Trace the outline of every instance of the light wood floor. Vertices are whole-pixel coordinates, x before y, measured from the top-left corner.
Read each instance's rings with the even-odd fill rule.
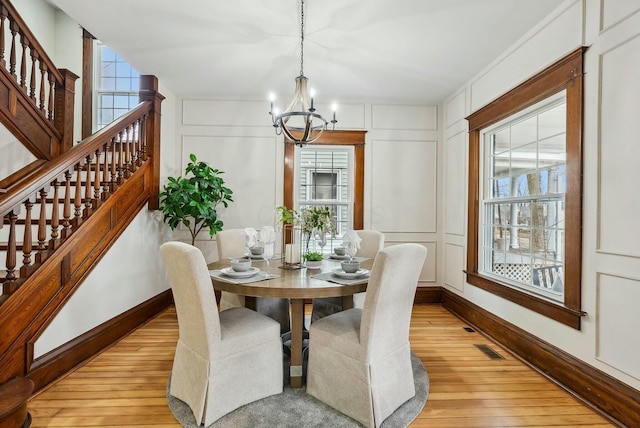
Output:
[[[414,306],[410,336],[413,350],[421,359],[429,375],[430,389],[426,406],[411,426],[435,428],[440,427],[609,427],[613,425],[565,392],[478,333],[464,331],[465,324],[439,305]],[[168,409],[165,396],[166,381],[170,371],[178,333],[175,309],[170,308],[86,364],[37,394],[29,403],[34,427],[150,427],[159,428],[179,426]],[[473,345],[487,345],[506,359],[493,361]]]

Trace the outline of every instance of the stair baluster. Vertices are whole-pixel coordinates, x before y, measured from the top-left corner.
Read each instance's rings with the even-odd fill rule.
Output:
[[[15,227],[17,219],[17,214],[16,210],[12,210],[8,215],[9,221],[9,237],[6,262],[6,274],[3,286],[3,294],[12,294],[17,288],[15,272],[16,260],[16,253],[17,249],[16,244]]]
[[[64,176],[65,178],[65,193],[63,209],[63,228],[61,234],[63,239],[67,238],[72,233],[71,226],[71,182],[72,174],[70,171],[66,171]]]
[[[47,257],[47,253],[46,240],[47,236],[46,227],[46,197],[48,193],[48,189],[43,189],[39,191],[40,197],[40,212],[38,224],[38,241],[36,259],[36,263],[41,263],[45,261]]]

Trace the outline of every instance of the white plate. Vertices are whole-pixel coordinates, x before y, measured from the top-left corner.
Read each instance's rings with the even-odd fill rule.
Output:
[[[351,279],[361,277],[369,273],[369,270],[365,269],[360,269],[357,271],[353,273],[348,273],[343,270],[339,268],[332,271],[334,275],[338,276],[339,277],[347,279]]]
[[[240,272],[235,271],[230,267],[225,268],[221,269],[221,273],[230,277],[237,278],[245,278],[250,277],[258,273],[259,272],[259,268],[254,267],[250,267],[248,271]]]
[[[342,260],[346,260],[350,259],[350,256],[348,255],[342,255],[332,254],[329,256],[331,259]]]
[[[254,255],[250,253],[246,253],[244,256],[244,257],[249,258],[255,260],[262,260],[264,256],[263,254],[259,255]]]

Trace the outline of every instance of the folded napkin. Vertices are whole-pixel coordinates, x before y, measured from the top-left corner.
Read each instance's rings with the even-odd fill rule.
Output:
[[[346,250],[348,255],[355,255],[360,246],[361,239],[355,230],[348,230],[344,235],[342,239],[342,245]]]
[[[263,226],[263,227],[260,231],[260,241],[265,244],[271,243],[275,242],[276,238],[275,229],[271,226]]]
[[[251,248],[257,245],[258,238],[258,234],[256,230],[256,229],[248,227],[249,228],[245,228],[246,242],[246,247]]]

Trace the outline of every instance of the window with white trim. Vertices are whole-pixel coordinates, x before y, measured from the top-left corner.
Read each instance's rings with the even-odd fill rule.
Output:
[[[95,39],[95,53],[94,104],[95,108],[94,115],[94,131],[102,128],[120,117],[138,105],[139,99],[140,76],[138,71],[125,61],[111,49]]]
[[[299,211],[304,208],[316,206],[329,206],[336,219],[336,234],[332,236],[327,236],[327,244],[322,250],[329,255],[334,247],[340,245],[342,237],[347,230],[353,229],[353,221],[354,151],[353,147],[343,146],[316,146],[310,145],[296,151],[296,158],[295,209]],[[318,252],[321,248],[315,242],[315,237],[313,243]]]
[[[481,136],[481,150],[483,154],[480,211],[482,229],[480,259],[480,273],[497,278],[505,283],[563,303],[564,287],[563,283],[566,174],[566,91],[562,91],[480,132]]]

